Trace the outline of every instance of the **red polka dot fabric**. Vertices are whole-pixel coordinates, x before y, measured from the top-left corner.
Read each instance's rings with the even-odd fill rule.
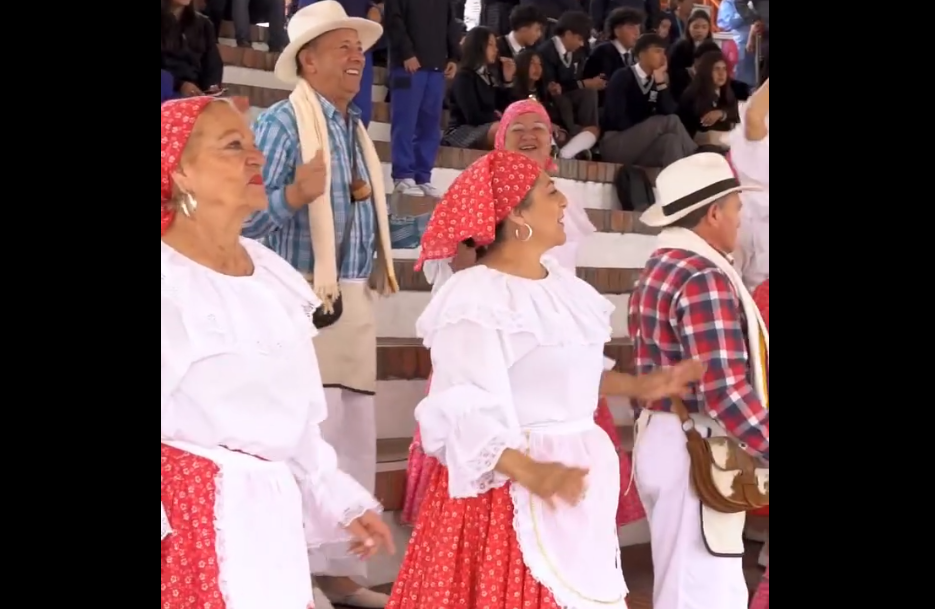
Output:
[[[435,469],[409,545],[389,602],[386,609],[440,609],[447,607],[466,609],[559,609],[550,591],[536,580],[525,565],[513,525],[514,509],[508,485],[470,499],[450,499],[448,492],[448,470],[439,464]]]
[[[458,244],[472,238],[477,246],[486,246],[494,241],[496,227],[528,194],[543,170],[539,165],[519,153],[504,151],[494,151],[481,158],[458,176],[434,210],[421,242],[422,251],[414,269],[420,271],[425,260],[439,260],[453,257],[457,251]]]
[[[219,584],[219,564],[216,545],[215,512],[216,480],[220,470],[215,462],[169,446],[161,445],[161,497],[172,531],[161,543],[161,609],[227,609]]]

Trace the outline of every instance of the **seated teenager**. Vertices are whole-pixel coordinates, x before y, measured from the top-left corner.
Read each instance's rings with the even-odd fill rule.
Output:
[[[541,11],[535,5],[515,6],[509,15],[510,33],[498,39],[497,43],[499,56],[513,59],[522,51],[538,44],[543,34],[543,25],[545,18]]]
[[[692,13],[688,21],[687,26],[680,39],[667,50],[669,74],[675,77],[673,94],[678,100],[690,81],[690,78],[683,78],[684,71],[692,68],[696,58],[696,51],[704,42],[709,41],[716,46],[712,37],[711,19],[707,12],[698,9]]]
[[[655,34],[645,34],[638,40],[635,49],[637,64],[614,75],[607,87],[607,98],[614,100],[604,108],[603,126],[604,136],[600,144],[602,159],[607,162],[640,165],[648,167],[665,167],[696,152],[697,148],[677,115],[678,107],[668,88],[666,71],[665,40]]]
[[[585,12],[571,11],[560,16],[554,27],[555,35],[538,46],[538,50],[542,59],[543,75],[548,90],[561,116],[561,123],[570,130],[571,138],[560,152],[561,158],[570,159],[590,150],[597,142],[599,135],[598,92],[606,87],[606,80],[599,77],[584,79],[583,72],[586,59],[585,42],[590,37],[591,19]]]
[[[710,52],[721,52],[717,43],[712,40],[706,40],[694,50],[694,58],[692,62],[688,67],[674,69],[670,59],[668,66],[668,71],[670,91],[675,100],[680,100],[694,78],[696,65],[703,55]]]
[[[453,81],[449,98],[450,117],[448,127],[442,141],[442,145],[461,148],[492,149],[502,112],[512,101],[511,93],[507,85],[511,84],[515,65],[511,62],[501,65],[504,82],[500,81],[496,70],[491,68],[498,62],[496,38],[491,30],[481,25],[468,32],[462,46],[462,60]]]
[[[637,41],[640,36],[645,17],[640,11],[630,8],[620,8],[611,12],[606,22],[606,33],[608,40],[599,44],[595,47],[585,63],[584,74],[585,79],[601,76],[608,80],[620,69],[634,65],[636,61],[633,51]]]
[[[697,65],[694,79],[682,96],[679,107],[679,115],[687,131],[699,145],[713,145],[726,150],[729,146],[729,132],[740,122],[738,102],[732,87],[725,58],[719,51],[710,51],[702,56]]]
[[[513,100],[516,102],[531,98],[536,100],[544,107],[552,122],[552,129],[553,143],[559,146],[566,144],[569,138],[568,129],[561,124],[561,118],[543,79],[542,62],[539,52],[535,49],[528,49],[521,52],[515,59],[516,71],[511,91]]]
[[[654,25],[654,32],[667,41],[669,41],[672,30],[674,17],[671,13],[665,12],[660,15]]]
[[[217,38],[215,30],[209,19],[197,12],[191,0],[164,0],[162,4],[161,37],[161,69],[173,76],[175,92],[184,97],[198,96],[219,91],[223,73],[223,64],[217,46]]]

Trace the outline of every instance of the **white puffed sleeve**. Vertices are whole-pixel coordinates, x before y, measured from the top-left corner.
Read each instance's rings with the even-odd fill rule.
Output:
[[[509,346],[502,333],[471,321],[463,320],[438,329],[432,336],[431,354],[433,366],[433,375],[429,394],[418,406],[415,413],[420,427],[424,452],[440,459],[448,468],[450,496],[454,498],[474,497],[506,483],[509,479],[493,470],[506,448],[522,450],[526,446],[514,408],[508,372]]]
[[[289,464],[298,482],[303,497],[306,541],[309,548],[316,548],[330,544],[343,542],[351,539],[343,528],[368,511],[381,512],[383,507],[372,495],[351,476],[339,469],[335,450],[321,435],[320,425],[327,416],[327,405],[321,381],[317,359],[311,339],[312,329],[308,340],[311,354],[311,364],[302,368],[312,370],[306,379],[309,398],[308,415],[303,435]]]
[[[733,165],[744,181],[751,180],[768,189],[769,185],[769,136],[759,141],[747,140],[743,123],[735,127],[730,136],[730,158]]]
[[[300,444],[294,461],[290,464],[298,481],[304,499],[305,532],[307,544],[311,549],[351,539],[343,528],[368,511],[382,512],[382,505],[352,477],[339,469],[336,454],[332,446],[322,438],[319,426],[323,418],[311,417]]]

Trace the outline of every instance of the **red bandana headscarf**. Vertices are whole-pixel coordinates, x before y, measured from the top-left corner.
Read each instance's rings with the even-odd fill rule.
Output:
[[[164,234],[173,221],[175,212],[167,206],[171,199],[173,189],[172,174],[178,167],[182,153],[192,133],[196,120],[208,105],[218,98],[202,96],[188,98],[169,101],[161,105],[161,230]]]
[[[495,150],[504,150],[506,143],[506,136],[512,123],[521,115],[530,113],[537,114],[548,127],[551,138],[552,127],[552,123],[547,111],[543,105],[534,99],[526,99],[515,102],[507,107],[501,118],[498,130],[495,137]],[[550,171],[557,169],[554,161],[550,159],[546,165],[546,169]]]
[[[507,151],[494,151],[477,160],[454,181],[443,198],[436,206],[422,239],[422,251],[414,269],[420,271],[425,260],[440,260],[450,258],[456,254],[458,245],[468,239],[472,239],[477,246],[485,246],[494,242],[496,227],[529,193],[542,171],[538,164],[521,154]]]

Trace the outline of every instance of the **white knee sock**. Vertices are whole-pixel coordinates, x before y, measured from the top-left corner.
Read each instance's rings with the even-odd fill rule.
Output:
[[[562,159],[572,159],[578,154],[591,148],[597,143],[597,139],[593,133],[587,131],[583,131],[575,136],[561,149],[559,154]]]

